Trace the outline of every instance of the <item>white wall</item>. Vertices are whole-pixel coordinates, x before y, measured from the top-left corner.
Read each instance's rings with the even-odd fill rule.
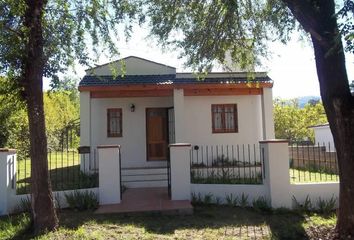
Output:
[[[80,192],[91,192],[95,194],[98,198],[98,188],[91,188],[87,189],[82,189],[70,190],[53,192],[53,196],[55,203],[55,207],[65,208],[69,207],[68,203],[67,203],[65,195],[73,194],[73,193],[77,191]],[[12,213],[19,211],[21,206],[21,201],[24,200],[30,199],[30,194],[24,194],[20,195],[12,194],[14,195],[10,195],[11,199],[9,207],[9,212]]]
[[[273,102],[272,89],[270,88],[263,88],[263,95],[261,96],[262,114],[262,118],[263,136],[263,140],[270,139],[275,139],[274,116],[273,118]]]
[[[80,146],[90,146],[91,144],[91,138],[90,131],[87,130],[90,129],[91,122],[90,124],[91,116],[91,105],[90,92],[80,92]]]
[[[239,201],[242,194],[249,197],[248,198],[249,205],[252,205],[252,201],[260,197],[265,197],[269,200],[269,191],[266,185],[244,185],[238,184],[240,185],[220,184],[191,184],[191,193],[197,196],[200,194],[203,197],[208,194],[212,194],[214,200],[216,197],[220,199],[222,203],[226,203],[226,196],[229,196],[238,197]]]
[[[165,74],[176,74],[176,69],[172,67],[165,65],[156,63],[146,60],[139,58],[133,57],[130,57],[123,59],[125,66],[122,66],[121,61],[117,61],[107,64],[100,66],[91,70],[86,70],[87,75],[88,74],[100,76],[109,75],[113,75],[113,73],[120,75],[124,72],[124,75],[142,75]]]
[[[261,121],[262,117],[261,112],[261,97],[258,95],[246,95],[244,96],[196,96],[198,97],[192,96],[185,97],[184,105],[185,105],[184,117],[185,121],[185,136],[182,142],[188,142],[193,144],[191,145],[206,144],[212,145],[221,144],[237,144],[258,143],[258,141],[262,139],[262,125]],[[238,133],[212,133],[212,126],[211,105],[214,104],[237,104],[238,118]]]
[[[180,117],[175,119],[184,119],[184,125],[183,135],[179,137],[179,142],[188,142],[194,145],[240,144],[255,143],[262,139],[262,129],[261,96],[257,95],[250,96],[213,96],[207,97],[201,96],[184,98],[184,109],[182,113],[184,117]],[[146,161],[146,108],[153,107],[173,107],[173,97],[151,97],[147,98],[127,98],[91,99],[91,146],[94,148],[99,145],[106,145],[117,144],[121,145],[122,159],[122,168],[131,167],[165,166],[166,162],[150,161]],[[238,133],[212,133],[211,104],[237,104],[238,112]],[[123,132],[123,136],[116,138],[107,138],[107,108],[122,108],[123,120],[122,124]],[[133,102],[135,106],[135,112],[130,112],[130,106]]]
[[[119,157],[120,147],[112,145],[113,146],[98,146],[98,155],[100,160],[99,163],[99,200],[100,204],[116,204],[121,202],[121,192],[120,173],[121,175],[120,168],[120,161]]]
[[[92,148],[96,148],[99,145],[121,145],[122,167],[142,167],[165,166],[167,161],[147,161],[146,152],[146,108],[157,107],[173,107],[173,101],[172,97],[146,97],[144,98],[123,98],[91,99],[91,144]],[[122,124],[123,133],[122,137],[110,138],[107,137],[107,108],[122,108],[123,121]],[[132,103],[135,105],[135,112],[131,112],[130,107]]]
[[[311,204],[312,202],[313,207],[317,207],[317,204],[320,197],[323,200],[328,200],[332,198],[333,196],[337,201],[337,205],[338,207],[339,191],[339,184],[338,182],[335,182],[331,183],[320,183],[298,184],[291,184],[290,187],[290,196],[292,197],[294,196],[298,202],[303,203],[308,195],[311,200]]]
[[[335,150],[334,142],[332,133],[329,126],[321,126],[319,127],[314,127],[315,141],[316,145],[318,144],[321,146],[325,145],[326,146],[326,150],[329,151],[328,146],[329,144],[331,152],[334,152]]]

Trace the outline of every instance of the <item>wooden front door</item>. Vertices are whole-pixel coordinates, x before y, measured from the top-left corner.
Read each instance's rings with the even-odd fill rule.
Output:
[[[167,160],[168,154],[168,141],[167,112],[167,108],[146,108],[146,112],[147,146],[147,160]]]

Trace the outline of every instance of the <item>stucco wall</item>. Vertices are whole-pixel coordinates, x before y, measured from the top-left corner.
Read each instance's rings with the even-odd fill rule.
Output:
[[[269,188],[265,185],[246,185],[238,184],[240,185],[222,184],[191,184],[191,193],[198,197],[199,194],[203,198],[205,195],[212,194],[213,200],[218,197],[221,203],[227,203],[226,197],[231,197],[231,194],[233,198],[237,197],[239,201],[242,195],[248,197],[248,202],[250,206],[254,200],[260,197],[264,197],[269,200]]]
[[[256,143],[262,139],[261,106],[261,96],[225,96],[221,97],[214,96],[212,97],[185,97],[183,114],[184,116],[184,130],[180,140],[184,142],[188,142],[192,144],[206,144],[210,145],[223,144],[235,144]],[[173,97],[151,97],[149,98],[141,98],[91,99],[91,145],[94,149],[97,145],[118,144],[122,146],[122,168],[133,167],[164,166],[165,162],[152,161],[146,162],[146,108],[153,107],[173,107]],[[237,104],[238,110],[238,133],[224,133],[212,134],[211,104],[230,104],[228,103]],[[106,108],[122,108],[123,120],[122,126],[123,130],[123,136],[116,138],[107,138],[107,117]],[[135,106],[135,112],[130,112],[130,106],[133,102]]]
[[[100,145],[121,145],[122,166],[123,168],[130,167],[166,166],[166,161],[146,161],[146,108],[157,107],[173,107],[173,101],[172,97],[151,97],[149,98],[121,98],[99,99],[91,99],[91,146],[94,148]],[[107,138],[107,108],[122,108],[122,112],[123,120],[122,125],[123,133],[123,137]],[[131,112],[130,108],[131,104],[135,104],[135,111]]]
[[[315,137],[315,141],[316,145],[318,144],[321,146],[325,145],[327,147],[326,149],[328,152],[328,145],[330,144],[331,151],[335,151],[334,144],[333,136],[329,127],[330,126],[321,126],[323,127],[318,127],[314,128]]]
[[[194,144],[202,144],[200,145],[211,144],[215,145],[218,144],[237,144],[258,143],[258,141],[262,139],[262,130],[261,99],[259,95],[247,96],[209,96],[185,97],[184,104],[185,108],[185,137],[184,142],[188,142]],[[211,104],[237,104],[238,118],[238,133],[212,133]]]
[[[327,200],[327,201],[333,197],[337,200],[337,205],[338,207],[339,191],[339,183],[337,182],[330,182],[326,183],[319,183],[297,184],[291,184],[290,187],[290,197],[295,197],[298,202],[303,203],[308,195],[311,200],[312,205],[316,208],[320,197],[323,200]]]

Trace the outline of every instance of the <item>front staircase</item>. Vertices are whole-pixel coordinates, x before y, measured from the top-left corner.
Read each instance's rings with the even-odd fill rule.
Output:
[[[123,168],[121,169],[122,179],[122,185],[127,188],[142,188],[163,187],[167,187],[168,185],[167,167],[143,167],[141,168]]]

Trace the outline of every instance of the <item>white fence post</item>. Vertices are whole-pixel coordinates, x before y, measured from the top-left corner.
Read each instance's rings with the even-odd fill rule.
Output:
[[[14,195],[16,195],[16,151],[13,149],[0,149],[0,216],[9,214],[11,205],[12,197]]]
[[[98,154],[99,162],[98,160],[99,168],[99,200],[100,204],[117,204],[121,202],[121,198],[120,179],[121,181],[120,172],[120,145],[107,145],[105,146],[98,146]]]
[[[274,208],[278,208],[282,207],[291,208],[290,185],[289,165],[289,161],[288,140],[266,140],[264,141],[260,141],[261,151],[261,156],[263,156],[265,173],[264,174],[264,183],[268,186],[271,205]]]
[[[190,154],[191,144],[187,143],[178,143],[170,145],[170,154],[171,188],[171,200],[190,200],[191,196],[190,168]]]

